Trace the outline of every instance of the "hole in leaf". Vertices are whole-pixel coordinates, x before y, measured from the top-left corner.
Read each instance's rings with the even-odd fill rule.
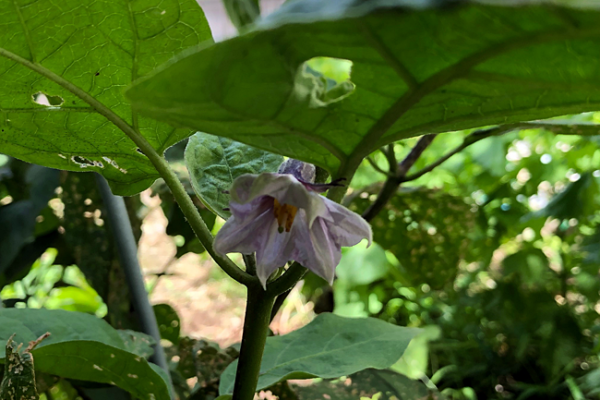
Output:
[[[81,167],[81,168],[94,167],[104,168],[104,164],[102,162],[88,159],[84,157],[80,156],[72,156],[70,160]]]
[[[128,171],[123,168],[119,167],[119,166],[116,161],[111,159],[108,157],[102,157],[102,159],[106,161],[109,164],[120,171],[121,172],[125,174],[128,173],[126,172]]]
[[[39,92],[32,95],[33,101],[38,104],[45,106],[52,107],[59,107],[64,103],[64,99],[62,97],[58,96],[47,95],[46,93]]]
[[[354,92],[355,87],[354,83],[350,80],[352,64],[350,60],[341,59],[326,57],[315,57],[305,62],[301,67],[296,77],[296,93],[301,97],[305,97],[309,93],[309,107],[314,108],[327,106],[329,104],[343,100]]]
[[[313,72],[325,77],[326,78],[336,84],[345,81],[349,81],[351,77],[352,61],[348,60],[328,57],[314,57],[305,63]]]

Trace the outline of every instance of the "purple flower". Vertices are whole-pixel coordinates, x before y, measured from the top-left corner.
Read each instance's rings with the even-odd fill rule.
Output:
[[[371,243],[372,235],[370,225],[359,215],[317,193],[323,186],[310,184],[289,174],[263,173],[259,175],[242,175],[235,180],[231,189],[230,208],[232,215],[218,233],[215,239],[214,246],[216,252],[223,254],[234,252],[249,254],[256,252],[257,264],[257,275],[264,288],[270,275],[291,260],[295,260],[332,284],[335,270],[341,258],[341,246],[355,246],[366,237]]]

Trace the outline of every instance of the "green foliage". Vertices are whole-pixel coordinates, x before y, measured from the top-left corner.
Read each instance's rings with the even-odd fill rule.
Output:
[[[460,247],[448,247],[436,255],[441,267],[456,272],[452,290],[410,283],[410,271],[402,270],[383,279],[361,287],[346,287],[341,280],[335,285],[336,313],[346,311],[344,300],[348,301],[363,312],[401,325],[424,326],[438,325],[442,336],[429,344],[430,362],[425,372],[444,394],[453,399],[498,398],[518,398],[563,399],[579,390],[591,399],[590,383],[598,366],[597,329],[599,321],[595,309],[598,298],[598,212],[597,183],[600,154],[594,138],[557,136],[537,129],[529,129],[481,142],[456,156],[418,181],[404,184],[404,189],[398,194],[428,192],[421,185],[437,189],[433,192],[465,202],[464,210],[449,221],[443,230],[445,234],[460,232],[456,237],[469,243],[458,263],[451,262]],[[434,141],[415,166],[417,170],[437,159],[448,150],[445,142]],[[383,232],[399,220],[383,210],[374,222],[375,236],[379,228]],[[449,214],[445,207],[453,201],[440,201],[426,208],[430,213]],[[359,170],[361,182],[375,179],[369,164]],[[396,144],[396,153],[399,159],[410,150],[411,143]],[[571,119],[595,121],[597,115],[589,114]],[[409,211],[418,200],[411,200],[403,208]],[[419,216],[414,221],[428,221],[427,216]],[[399,255],[404,248],[399,244]]]
[[[298,400],[312,400],[322,398],[329,398],[339,400],[353,400],[365,398],[373,398],[379,400],[420,400],[434,398],[432,392],[423,383],[411,380],[404,376],[389,370],[367,369],[336,381],[324,381],[308,386],[299,386],[294,389],[298,395]]]
[[[41,255],[45,249],[44,245],[53,240],[54,235],[48,235],[58,224],[51,212],[44,212],[45,224],[38,224],[37,220],[42,211],[48,210],[48,201],[54,196],[54,192],[59,183],[58,178],[58,171],[38,166],[31,166],[14,161],[4,167],[21,177],[14,180],[21,184],[16,187],[9,187],[8,194],[13,198],[13,202],[0,208],[0,224],[9,234],[0,234],[0,285],[3,285],[21,277],[34,260]]]
[[[465,258],[470,244],[469,236],[477,229],[477,215],[464,200],[440,191],[416,190],[399,191],[372,222],[374,236],[374,240],[385,249],[391,251],[400,262],[404,270],[403,276],[414,286],[426,284],[435,289],[440,289],[447,283],[452,282],[456,276],[459,262]],[[354,200],[353,208],[360,213],[371,203],[368,199],[370,192],[365,192]]]
[[[161,207],[168,221],[166,233],[174,238],[177,246],[177,250],[176,257],[178,258],[189,252],[200,254],[205,251],[182,212],[169,190],[163,182],[159,180],[152,187],[153,193],[158,194],[161,200]],[[185,166],[184,159],[184,151],[187,144],[187,140],[181,142],[174,146],[166,153],[166,157],[182,182],[188,194],[193,197],[197,209],[209,229],[213,228],[216,219],[216,215],[205,207],[198,197],[194,196],[194,192],[188,171]]]
[[[31,352],[35,360],[35,367],[38,371],[67,378],[95,382],[106,383],[120,387],[141,399],[160,399],[169,397],[167,385],[159,373],[142,357],[137,354],[129,352],[119,333],[103,321],[95,317],[84,314],[59,310],[9,309],[0,309],[0,341],[6,341],[16,332],[15,341],[26,342],[32,341],[48,331],[52,335]],[[5,358],[4,349],[0,353],[1,359]]]
[[[187,337],[181,337],[177,341],[178,345],[167,348],[167,352],[171,360],[171,375],[176,391],[181,398],[187,398],[195,400],[214,400],[218,395],[219,380],[220,376],[229,364],[239,356],[239,352],[233,346],[222,350],[219,345],[205,340],[198,340]],[[197,378],[197,383],[191,389],[186,381],[191,378]]]
[[[259,24],[258,30],[190,53],[134,86],[127,94],[137,109],[160,120],[231,138],[263,149],[317,164],[334,172],[345,163],[358,164],[362,158],[384,144],[425,132],[442,132],[500,123],[506,123],[597,109],[597,93],[593,88],[597,78],[595,42],[598,11],[555,7],[548,5],[533,5],[522,11],[507,7],[470,3],[445,12],[434,9],[436,2],[408,3],[403,1],[339,2],[332,3],[304,0],[286,4]],[[326,106],[315,100],[320,86],[302,79],[302,62],[322,56],[353,61],[352,81],[356,86],[354,93],[342,101]],[[566,56],[565,47],[573,50],[577,57]],[[548,63],[550,58],[561,62]]]
[[[135,146],[114,124],[116,119],[121,119],[136,128],[159,153],[191,134],[188,129],[176,129],[136,114],[123,96],[123,87],[152,70],[185,49],[211,39],[209,28],[202,11],[194,0],[172,0],[164,3],[148,0],[133,3],[84,1],[74,0],[59,3],[26,3],[1,0],[0,7],[4,28],[0,34],[0,70],[3,74],[0,90],[0,126],[1,130],[0,151],[18,158],[50,167],[74,171],[95,171],[104,175],[117,194],[132,195],[148,187],[158,176],[148,159],[137,151]]]
[[[196,46],[211,37],[203,14],[194,0],[143,1],[120,3],[67,0],[61,3],[0,0],[3,29],[0,34],[0,152],[51,167],[103,173],[118,194],[134,194],[150,186],[159,174],[121,130],[139,132],[159,155],[179,142],[166,156],[190,194],[199,194],[194,205],[212,230],[218,215],[228,217],[226,191],[238,174],[274,171],[285,155],[316,163],[335,175],[350,177],[358,167],[347,204],[360,213],[375,199],[387,172],[361,161],[370,154],[376,166],[408,155],[414,143],[413,136],[499,124],[512,132],[477,142],[414,182],[406,182],[373,221],[375,245],[345,250],[333,291],[307,281],[304,291],[322,294],[314,310],[334,310],[338,314],[379,318],[348,319],[325,313],[297,332],[269,338],[258,387],[275,391],[282,399],[372,397],[406,399],[442,396],[428,390],[435,385],[452,399],[580,399],[597,397],[599,358],[600,247],[598,114],[563,115],[598,109],[598,10],[571,8],[550,2],[462,2],[415,0],[332,1],[298,0],[290,2],[249,30],[260,8],[256,0],[226,1],[227,10],[244,35],[210,46]],[[60,308],[104,316],[104,298],[112,325],[122,327],[133,319],[93,181],[73,174],[61,175],[62,206],[48,206],[57,185],[57,172],[0,157],[0,285],[6,306]],[[33,352],[39,377],[54,373],[42,391],[74,399],[81,393],[93,399],[124,397],[115,384],[139,398],[169,398],[165,377],[144,359],[151,354],[150,339],[132,331],[116,331],[92,315],[43,310],[0,309],[0,339],[28,341],[49,330],[53,335]],[[207,400],[230,397],[236,366],[237,350],[181,336],[179,317],[170,306],[155,306],[162,337],[173,344],[167,348],[175,391],[180,398]],[[170,234],[178,245],[177,256],[204,251],[172,195],[158,182],[152,189],[160,195]],[[415,172],[439,160],[470,131],[438,136],[412,167]],[[290,389],[284,379],[322,377],[314,386]],[[187,172],[180,159],[192,128],[202,130],[187,142]],[[418,331],[385,323],[424,328],[426,332],[408,344]],[[372,152],[391,142],[387,157]],[[124,98],[123,88],[136,81],[128,93],[134,107]],[[104,387],[89,388],[84,381],[103,383]],[[397,374],[428,381],[427,386]],[[131,213],[141,210],[133,199]],[[561,119],[522,122],[556,116]]]
[[[371,367],[381,369],[389,367],[399,359],[413,337],[418,334],[419,330],[395,326],[375,319],[359,319],[345,318],[331,314],[321,314],[305,327],[283,336],[268,337],[264,353],[258,386],[258,390],[266,388],[282,380],[316,377],[325,378],[338,378]],[[221,377],[219,392],[224,395],[232,392],[237,362],[233,362],[225,371]]]
[[[560,219],[582,218],[593,213],[598,202],[598,197],[600,193],[598,184],[589,171],[576,181],[571,183],[560,193],[551,200],[545,208],[532,215],[535,217],[552,217]]]
[[[158,304],[153,306],[161,336],[162,339],[168,340],[176,346],[179,342],[181,323],[179,317],[175,310],[169,304]]]
[[[131,353],[135,354],[146,359],[148,359],[154,352],[152,346],[156,345],[156,341],[152,337],[148,335],[143,333],[130,330],[119,330],[118,332],[124,344],[124,348]]]
[[[18,304],[26,305],[31,308],[37,308],[44,307],[50,309],[59,309],[89,313],[102,317],[107,314],[107,308],[98,294],[86,281],[80,270],[74,266],[64,267],[55,264],[57,253],[53,248],[44,253],[42,257],[34,262],[29,273],[19,281],[4,287],[0,292],[2,299],[6,305],[11,306]]]
[[[4,376],[0,384],[0,400],[39,400],[36,385],[34,366],[34,361],[29,348],[20,353],[21,345],[16,345],[11,337],[6,342]]]
[[[283,157],[275,154],[269,153],[228,139],[199,132],[189,139],[185,154],[186,165],[190,174],[190,179],[195,192],[209,210],[225,219],[232,214],[226,210],[229,206],[229,196],[228,191],[236,178],[244,174],[258,174],[264,172],[276,172],[279,166],[283,161]]]

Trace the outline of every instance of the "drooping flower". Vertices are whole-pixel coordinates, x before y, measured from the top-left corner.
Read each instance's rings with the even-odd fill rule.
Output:
[[[234,181],[231,190],[230,208],[232,215],[218,233],[215,239],[214,248],[220,254],[235,252],[246,254],[256,253],[258,277],[264,288],[270,275],[291,260],[296,261],[331,283],[333,282],[335,270],[341,259],[341,246],[356,246],[364,237],[371,242],[372,236],[370,225],[357,214],[319,194],[326,186],[312,183],[308,180],[314,175],[314,167],[309,164],[305,164],[295,161],[281,166],[280,173],[263,173],[259,175],[246,174],[239,177]]]

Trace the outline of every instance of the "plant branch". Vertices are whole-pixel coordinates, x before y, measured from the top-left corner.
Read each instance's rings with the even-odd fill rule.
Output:
[[[109,108],[82,89],[38,63],[33,62],[0,47],[0,55],[24,66],[58,84],[88,104],[97,112],[106,118],[129,137],[147,157],[164,180],[171,191],[188,222],[204,247],[219,266],[231,277],[237,281],[246,285],[253,283],[256,279],[243,271],[229,258],[217,254],[212,247],[213,238],[209,230],[183,186],[167,162],[142,135]]]
[[[387,177],[389,177],[394,176],[387,172],[385,171],[377,165],[375,161],[370,157],[367,157],[366,159],[372,167],[374,169],[378,172],[386,176]]]
[[[397,160],[395,154],[394,145],[395,144],[391,143],[384,148],[380,149],[382,151],[386,158],[390,166],[394,166],[397,164]]]
[[[292,289],[287,290],[287,291],[276,297],[274,305],[271,312],[270,321],[272,322],[285,301],[291,292]]]
[[[243,259],[246,266],[246,273],[247,273],[253,276],[256,276],[256,257],[254,253],[252,254],[243,254]]]
[[[286,271],[282,276],[267,285],[267,291],[270,295],[277,296],[282,294],[289,290],[301,279],[302,279],[307,272],[307,269],[295,261]]]
[[[376,200],[362,215],[365,220],[370,221],[379,213],[395,193],[402,183],[415,180],[430,172],[456,154],[473,144],[490,136],[497,136],[519,128],[519,124],[511,124],[482,130],[478,130],[469,135],[464,139],[462,144],[449,152],[436,161],[430,164],[414,174],[407,175],[408,172],[437,135],[437,134],[423,136],[407,156],[397,167],[390,162],[390,171],[396,170],[395,176],[388,177]]]
[[[408,172],[420,157],[425,150],[433,141],[436,138],[437,134],[432,134],[430,135],[426,135],[421,137],[415,146],[405,158],[398,166],[396,176],[401,179],[405,177]]]
[[[458,146],[433,163],[425,167],[416,173],[406,176],[402,180],[402,182],[412,181],[417,179],[429,172],[430,172],[456,154],[473,144],[488,137],[501,135],[515,129],[515,126],[511,125],[500,126],[483,130],[476,131],[469,135],[464,139],[462,144]]]
[[[385,182],[383,187],[375,201],[362,215],[365,220],[370,221],[379,213],[396,192],[401,183],[404,181],[406,174],[419,158],[427,147],[428,147],[437,136],[434,134],[421,137],[415,146],[398,166],[395,158],[392,153],[388,157],[390,175]],[[389,147],[386,151],[390,152]]]

